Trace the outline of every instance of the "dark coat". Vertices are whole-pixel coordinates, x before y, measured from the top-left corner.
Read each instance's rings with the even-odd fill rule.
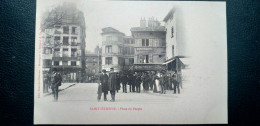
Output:
[[[160,79],[160,85],[164,85],[165,86],[167,84],[168,80],[166,75],[162,75]]]
[[[125,75],[122,75],[121,79],[122,83],[123,84],[127,84],[128,83],[128,79],[127,75],[123,74]]]
[[[129,74],[128,79],[128,83],[129,85],[133,85],[134,83],[134,78],[133,74]]]
[[[120,82],[121,82],[119,74],[116,75],[117,79],[116,78],[117,82],[117,88],[115,89],[120,90]]]
[[[102,92],[106,92],[109,91],[108,82],[108,75],[106,74],[101,74],[99,78],[101,84],[102,90]]]
[[[141,76],[140,75],[136,75],[135,79],[135,83],[136,85],[140,85],[142,81],[141,78]]]
[[[117,90],[117,78],[116,73],[113,72],[109,74],[108,84],[109,90],[109,91],[113,91]]]
[[[55,74],[53,78],[52,85],[53,88],[60,86],[61,86],[62,78],[60,74]]]

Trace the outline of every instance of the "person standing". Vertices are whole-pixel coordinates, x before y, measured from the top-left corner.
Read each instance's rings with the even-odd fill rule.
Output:
[[[166,86],[166,77],[165,72],[167,71],[163,70],[161,71],[162,75],[160,78],[161,94],[166,94],[165,88]]]
[[[140,90],[141,80],[142,82],[141,78],[141,74],[140,73],[136,73],[136,77],[135,81],[136,85],[136,89],[137,93],[140,93]]]
[[[143,87],[145,92],[149,90],[149,80],[150,82],[149,78],[148,74],[149,73],[145,72],[143,78]]]
[[[148,73],[149,79],[149,83],[148,81],[150,89],[151,90],[153,90],[153,79],[152,75],[153,77],[152,71],[149,71],[149,75]]]
[[[173,78],[174,90],[174,94],[176,94],[176,88],[178,90],[178,94],[180,94],[180,92],[179,83],[177,78],[177,74],[173,74]]]
[[[53,77],[52,84],[51,86],[54,97],[54,100],[55,102],[58,101],[58,92],[59,88],[58,90],[59,86],[61,86],[62,78],[60,74],[59,73],[59,72],[54,71]]]
[[[119,89],[120,91],[120,83],[121,81],[119,73],[116,73],[117,81],[117,94]]]
[[[122,76],[122,81],[123,89],[123,93],[127,93],[127,87],[126,89],[128,81],[128,78],[125,71]]]
[[[135,92],[137,91],[135,90],[136,88],[136,83],[135,82],[136,78],[135,74],[131,74],[132,76],[131,83],[132,81],[132,91]]]
[[[108,85],[112,100],[110,101],[115,102],[115,95],[117,88],[117,79],[115,71],[114,73],[114,68],[110,68],[110,71],[108,81]]]
[[[108,75],[106,74],[106,70],[102,70],[102,73],[99,78],[99,82],[101,83],[101,87],[102,91],[101,93],[98,93],[98,101],[100,101],[102,93],[103,91],[104,95],[104,101],[107,101],[107,97],[106,97],[108,93],[109,88],[108,87]]]
[[[132,73],[129,73],[128,76],[128,80],[129,90],[130,92],[134,92],[133,88],[134,86],[133,87],[134,83],[134,79],[132,78],[134,78]]]

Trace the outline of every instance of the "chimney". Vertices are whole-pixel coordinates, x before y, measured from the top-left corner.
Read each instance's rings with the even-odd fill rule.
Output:
[[[143,18],[141,17],[140,23],[140,27],[146,27],[146,22],[145,18]]]

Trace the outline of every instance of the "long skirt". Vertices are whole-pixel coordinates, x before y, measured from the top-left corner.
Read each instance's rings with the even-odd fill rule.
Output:
[[[160,93],[161,89],[159,80],[156,79],[155,81],[155,85],[158,93],[159,91]]]

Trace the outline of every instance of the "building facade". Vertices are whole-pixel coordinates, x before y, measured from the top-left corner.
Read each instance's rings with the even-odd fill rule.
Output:
[[[176,24],[175,9],[171,9],[164,19],[163,21],[165,22],[166,32],[166,59],[170,59],[174,57],[179,55],[178,52],[179,52],[178,49],[179,49],[177,44],[178,44],[176,40],[177,40],[176,37],[177,39],[176,32]]]
[[[132,36],[125,36],[124,39],[124,44],[123,57],[124,59],[123,70],[133,70],[134,66],[133,68],[134,64],[134,57],[135,53],[134,49],[135,45],[135,42]]]
[[[165,59],[166,51],[165,53],[166,47],[166,32],[165,27],[160,25],[160,22],[151,17],[147,21],[143,17],[140,21],[140,27],[132,27],[131,30],[132,35],[135,42],[134,51],[135,51],[134,58],[134,70],[137,71],[158,70],[162,69],[160,68],[161,64],[165,61],[166,57]]]
[[[111,67],[112,69],[113,67],[116,72],[123,70],[124,61],[125,61],[123,56],[124,44],[124,38],[125,34],[115,29],[110,27],[107,27],[102,29],[102,34],[101,32],[102,38],[102,69],[109,71]]]
[[[86,74],[87,78],[91,76],[97,75],[97,74],[101,72],[101,67],[102,63],[101,54],[100,55],[96,54],[87,54],[85,55],[86,57],[85,56],[86,64]]]
[[[72,82],[81,81],[85,73],[85,22],[83,13],[75,8],[74,6],[63,5],[63,6],[57,8],[52,10],[48,15],[45,21],[48,21],[44,24],[45,40],[43,50],[46,50],[42,53],[47,57],[43,59],[43,63],[50,67],[49,70],[51,71],[55,70],[60,72],[63,78],[63,82]],[[59,17],[62,16],[58,21],[56,17]]]

